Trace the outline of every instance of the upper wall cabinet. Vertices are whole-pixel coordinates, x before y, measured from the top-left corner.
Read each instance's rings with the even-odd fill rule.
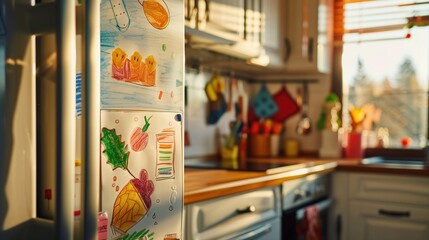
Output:
[[[264,24],[262,35],[262,44],[270,60],[270,66],[282,69],[288,72],[317,72],[328,73],[330,66],[330,56],[329,51],[331,43],[329,29],[329,9],[330,0],[271,0],[269,1],[262,1],[262,17]]]
[[[201,48],[210,50],[241,59],[247,59],[257,57],[262,53],[261,40],[261,1],[257,0],[185,0],[185,28],[187,35],[187,42],[194,48]]]

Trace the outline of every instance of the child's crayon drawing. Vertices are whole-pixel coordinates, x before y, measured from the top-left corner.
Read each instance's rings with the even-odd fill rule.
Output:
[[[183,2],[174,0],[120,0],[100,1],[101,19],[101,72],[100,76],[101,86],[101,109],[131,109],[176,110],[183,110],[183,86],[177,86],[176,82],[183,82],[184,70],[184,35]],[[158,97],[160,92],[167,93],[162,98]]]

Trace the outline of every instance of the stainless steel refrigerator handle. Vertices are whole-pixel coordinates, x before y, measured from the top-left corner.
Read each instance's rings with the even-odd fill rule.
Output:
[[[94,240],[98,239],[97,220],[99,210],[100,196],[100,167],[99,163],[100,151],[100,5],[99,0],[86,0],[84,4],[84,27],[83,34],[84,44],[82,57],[84,55],[83,64],[84,64],[83,73],[82,95],[83,97],[83,120],[84,124],[82,137],[84,136],[83,144],[84,148],[82,190],[83,190],[82,199],[83,221],[81,221],[81,227],[83,235],[83,239],[89,239]]]
[[[56,94],[57,93],[57,126],[56,181],[56,200],[55,223],[55,233],[56,239],[69,240],[73,240],[74,212],[74,179],[75,157],[76,121],[75,119],[76,95],[76,33],[75,22],[76,18],[75,1],[65,0],[59,0],[57,3],[56,19],[57,19],[56,33],[57,55],[57,63],[58,69]]]

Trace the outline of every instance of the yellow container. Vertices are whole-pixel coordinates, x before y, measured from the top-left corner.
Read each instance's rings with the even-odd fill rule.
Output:
[[[285,143],[285,155],[288,157],[297,157],[299,154],[299,144],[298,140],[292,139],[287,139]]]
[[[237,161],[238,157],[238,146],[233,146],[232,148],[222,147],[221,150],[221,156],[222,160],[228,160]]]

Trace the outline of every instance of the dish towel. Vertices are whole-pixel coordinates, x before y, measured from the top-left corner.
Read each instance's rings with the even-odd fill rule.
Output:
[[[305,239],[308,240],[320,240],[322,239],[320,218],[319,211],[317,207],[317,205],[311,205],[305,209],[305,217],[307,224],[307,231]]]

